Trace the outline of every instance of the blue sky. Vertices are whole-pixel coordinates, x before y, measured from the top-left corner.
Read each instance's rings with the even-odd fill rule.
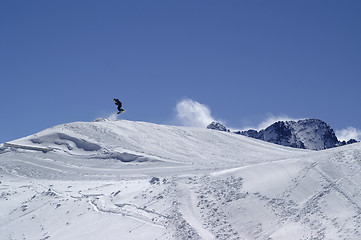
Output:
[[[177,107],[185,99],[206,108],[211,118],[224,121],[226,125],[235,128],[254,127],[272,118],[318,118],[327,122],[336,130],[353,129],[359,133],[361,114],[359,109],[361,84],[361,1],[287,1],[156,1],[23,1],[0,1],[0,77],[1,81],[0,104],[0,142],[14,140],[58,124],[76,121],[91,121],[96,118],[107,117],[117,111],[112,98],[119,97],[127,111],[119,117],[126,119],[168,124],[193,125],[177,118]]]

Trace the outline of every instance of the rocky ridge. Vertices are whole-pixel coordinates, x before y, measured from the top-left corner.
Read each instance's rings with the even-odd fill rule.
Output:
[[[266,128],[259,131],[251,129],[244,131],[235,131],[234,133],[281,145],[296,148],[316,150],[321,150],[340,146],[357,142],[354,138],[347,141],[339,141],[334,131],[330,126],[330,125],[323,121],[318,119],[303,119],[305,120],[293,121],[279,121],[274,123]],[[206,128],[222,131],[231,132],[222,123],[213,122]]]

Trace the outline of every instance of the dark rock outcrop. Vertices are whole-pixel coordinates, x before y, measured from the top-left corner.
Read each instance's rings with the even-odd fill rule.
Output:
[[[206,127],[209,129],[211,129],[221,131],[230,132],[230,130],[226,128],[223,124],[217,122],[213,122]]]

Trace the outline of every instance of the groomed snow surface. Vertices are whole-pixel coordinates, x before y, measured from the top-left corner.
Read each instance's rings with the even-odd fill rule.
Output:
[[[206,129],[168,126],[121,120],[111,121],[101,120],[94,122],[81,122],[59,125],[30,136],[0,145],[0,239],[150,239],[356,239],[361,239],[361,143],[320,151],[316,151],[288,148],[235,134]]]

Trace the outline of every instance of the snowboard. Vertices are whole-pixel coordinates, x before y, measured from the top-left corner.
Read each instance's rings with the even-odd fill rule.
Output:
[[[126,111],[125,109],[121,109],[117,114],[119,114]]]

